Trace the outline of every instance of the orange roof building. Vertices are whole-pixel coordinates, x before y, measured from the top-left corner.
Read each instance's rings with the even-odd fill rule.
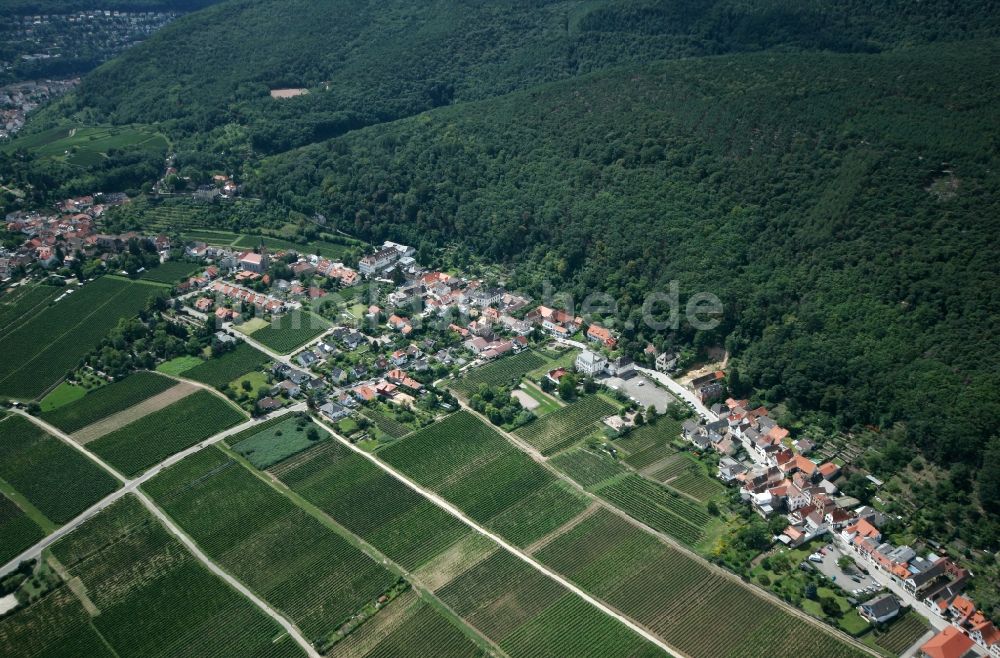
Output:
[[[971,654],[975,643],[954,626],[949,626],[926,643],[920,647],[921,655],[927,658],[962,658]]]

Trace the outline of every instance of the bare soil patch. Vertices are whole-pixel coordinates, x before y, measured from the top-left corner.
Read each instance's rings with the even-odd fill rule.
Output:
[[[81,429],[71,435],[74,441],[82,445],[86,444],[132,422],[166,407],[197,391],[199,387],[187,382],[181,382],[169,389],[125,410],[108,417]]]

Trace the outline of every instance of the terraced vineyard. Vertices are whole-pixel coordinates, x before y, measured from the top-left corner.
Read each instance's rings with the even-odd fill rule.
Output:
[[[279,354],[289,354],[302,345],[321,334],[331,326],[328,321],[308,311],[294,310],[272,322],[267,326],[252,333],[252,338]]]
[[[190,369],[182,372],[180,376],[204,383],[215,388],[223,387],[232,381],[251,372],[260,370],[271,360],[268,356],[246,343],[242,342],[233,349],[218,357],[213,358]]]
[[[206,554],[260,595],[297,625],[310,640],[321,646],[356,611],[371,603],[397,582],[397,576],[381,566],[219,450],[210,448],[195,454],[161,473],[143,486],[150,494],[200,546]]]
[[[80,358],[96,346],[120,319],[133,317],[155,296],[163,294],[162,287],[104,276],[66,295],[60,300],[12,327],[3,337],[4,348],[8,354],[17,354],[19,358],[0,361],[0,395],[23,399],[35,398],[64,376],[66,372],[76,366]],[[22,302],[26,305],[37,304],[34,300]]]
[[[26,419],[19,416],[11,416],[0,421],[0,478],[8,483],[44,515],[56,524],[62,524],[72,519],[96,502],[119,488],[118,481],[101,468],[75,449],[43,431]]]
[[[245,420],[245,416],[229,403],[204,390],[199,390],[176,402],[89,443],[88,448],[122,473],[130,477],[158,463],[167,457]]]
[[[333,440],[327,440],[310,450],[271,469],[271,473],[299,494],[403,567],[411,571],[426,563],[456,541],[470,532],[468,527],[365,459]]]
[[[487,384],[491,386],[514,386],[529,372],[545,365],[550,360],[534,351],[528,350],[516,355],[505,357],[478,368],[471,369],[465,375],[451,383],[451,387],[461,392],[468,393],[474,392],[481,384]]]
[[[123,411],[176,385],[176,380],[151,372],[142,371],[134,373],[118,381],[89,392],[82,398],[41,415],[43,420],[67,433],[71,433],[117,413]]]
[[[515,431],[517,435],[541,451],[543,455],[551,455],[576,443],[597,430],[602,419],[618,412],[618,407],[598,396],[590,396],[556,410],[523,426]]]
[[[599,511],[541,549],[535,557],[653,631],[681,651],[693,656],[739,658],[802,655],[802,647],[809,647],[807,655],[821,658],[859,658],[865,654],[818,627],[804,622],[731,577],[713,571],[699,562],[668,546],[607,511]],[[719,624],[719,610],[725,610],[725,624]]]
[[[282,658],[304,655],[300,647],[269,617],[198,563],[132,496],[125,497],[55,544],[51,551],[87,596],[85,607],[65,584],[26,608],[0,622],[0,655],[13,657],[43,655],[88,656],[135,655],[179,656],[202,655],[267,655]]]
[[[39,526],[30,518],[12,501],[5,495],[0,492],[0,564],[4,564],[29,548],[38,541],[44,538],[45,534]]]

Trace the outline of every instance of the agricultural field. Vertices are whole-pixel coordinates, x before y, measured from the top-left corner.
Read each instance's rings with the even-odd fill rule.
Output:
[[[220,450],[211,448],[200,451],[161,473],[145,484],[144,488],[155,500],[211,558],[257,593],[296,624],[310,640],[323,647],[345,620],[397,584],[398,576],[384,568]]]
[[[725,486],[715,478],[707,474],[701,465],[692,460],[687,453],[678,453],[655,463],[643,471],[648,476],[676,490],[686,494],[701,502],[705,502],[725,492]]]
[[[608,454],[599,454],[584,448],[577,449],[565,452],[550,459],[549,463],[567,475],[583,487],[589,489],[625,472],[628,470]]]
[[[432,489],[456,505],[477,522],[485,524],[500,514],[524,501],[553,481],[556,477],[517,449],[495,430],[469,412],[461,411],[378,451],[379,457],[421,484]]]
[[[364,658],[423,658],[431,655],[437,658],[473,658],[483,655],[478,646],[457,627],[429,604],[421,602],[407,619],[365,654]]]
[[[533,370],[547,364],[549,360],[533,350],[528,350],[516,355],[505,357],[480,367],[470,370],[460,378],[451,383],[451,387],[460,392],[467,394],[474,392],[482,384],[511,387],[516,385],[524,375]]]
[[[103,277],[82,287],[64,289],[67,294],[61,299],[10,330],[2,338],[7,353],[20,355],[18,359],[8,359],[0,362],[0,395],[21,399],[31,399],[39,396],[77,365],[79,359],[96,346],[120,319],[133,317],[154,297],[163,293],[162,287],[110,277]]]
[[[167,261],[154,268],[145,271],[141,276],[143,280],[171,285],[186,279],[191,276],[203,270],[204,266],[199,264],[182,261]]]
[[[731,576],[722,574],[668,546],[607,511],[599,511],[537,552],[536,558],[645,626],[682,652],[693,656],[741,658],[800,655],[802,646],[810,646],[809,655],[819,658],[859,658],[865,654],[816,626],[809,624],[756,593]],[[718,624],[719,610],[725,610],[726,623]]]
[[[598,396],[590,396],[563,407],[533,421],[515,430],[516,434],[546,455],[552,455],[578,442],[597,430],[602,419],[618,412],[618,407]]]
[[[232,405],[207,391],[199,390],[173,404],[131,423],[88,444],[88,448],[126,476],[132,476],[161,461],[167,457],[245,420],[245,416]]]
[[[280,354],[289,354],[299,347],[320,335],[331,326],[328,321],[308,311],[294,310],[269,323],[267,327],[258,330],[253,333],[253,338],[262,344]]]
[[[45,537],[45,532],[11,500],[4,494],[0,493],[0,564],[4,564]]]
[[[323,257],[335,260],[342,259],[352,246],[322,240],[318,240],[306,243],[300,243],[268,236],[250,235],[244,235],[239,237],[233,245],[240,248],[251,249],[262,244],[270,250],[290,250],[302,254],[312,255],[317,254]]]
[[[271,361],[268,356],[242,341],[233,349],[220,356],[208,360],[180,373],[182,377],[201,382],[216,388],[224,387],[234,380],[249,373],[260,370]]]
[[[45,432],[21,416],[11,416],[0,421],[0,479],[4,480],[51,521],[61,526],[119,487],[117,480],[77,450]]]
[[[518,547],[524,547],[554,531],[584,511],[588,506],[589,501],[562,481],[555,480],[531,496],[496,516],[488,522],[487,527]]]
[[[515,556],[505,551],[498,551],[435,592],[448,606],[514,658],[525,656],[590,656],[597,658],[608,656],[660,656],[662,652],[619,622],[580,598]]]
[[[680,437],[682,421],[676,420],[663,416],[657,416],[654,422],[633,429],[624,437],[615,442],[616,447],[626,453],[625,462],[637,469],[643,469],[679,451],[673,444]]]
[[[167,141],[163,136],[146,127],[140,126],[120,126],[68,127],[64,126],[21,137],[0,148],[8,152],[21,148],[29,149],[37,158],[51,158],[61,160],[71,165],[84,167],[95,165],[107,156],[108,150],[139,147],[146,152],[167,152]]]
[[[201,565],[134,497],[128,495],[58,542],[52,548],[53,559],[58,560],[70,580],[37,602],[0,621],[0,656],[56,655],[111,656],[269,655],[283,658],[304,655],[301,649],[278,624]]]
[[[704,538],[704,529],[713,520],[705,508],[682,496],[660,485],[648,481],[638,475],[631,473],[598,486],[594,489],[597,494],[633,517],[654,529],[669,535],[686,545],[695,546]]]
[[[43,420],[67,433],[71,433],[120,412],[169,389],[177,384],[175,380],[150,372],[141,371],[129,375],[121,380],[94,390],[88,393],[82,398],[42,414]]]
[[[14,328],[44,310],[49,303],[65,291],[65,288],[52,286],[23,284],[0,296],[0,340]]]
[[[191,229],[182,231],[181,238],[188,243],[193,241],[202,242],[210,245],[225,246],[231,246],[236,240],[240,238],[239,234],[227,231],[215,230],[207,230]]]
[[[419,568],[469,532],[468,527],[434,505],[392,476],[336,441],[326,440],[310,450],[271,468],[270,472],[294,491],[393,560],[408,570]]]
[[[258,427],[256,432],[234,443],[227,441],[234,451],[244,457],[257,469],[266,469],[294,455],[315,445],[315,441],[309,440],[306,430],[314,424],[305,417],[301,420],[291,413],[277,419],[281,421],[265,427]]]
[[[873,631],[873,643],[894,655],[900,655],[916,642],[929,628],[927,622],[921,618],[918,613],[911,611],[892,622],[888,629],[882,632]]]

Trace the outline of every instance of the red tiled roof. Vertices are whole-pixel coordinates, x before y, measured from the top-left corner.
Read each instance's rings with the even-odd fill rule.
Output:
[[[921,652],[930,658],[961,658],[973,648],[975,643],[954,626],[948,626],[945,630],[935,636],[921,647]]]

